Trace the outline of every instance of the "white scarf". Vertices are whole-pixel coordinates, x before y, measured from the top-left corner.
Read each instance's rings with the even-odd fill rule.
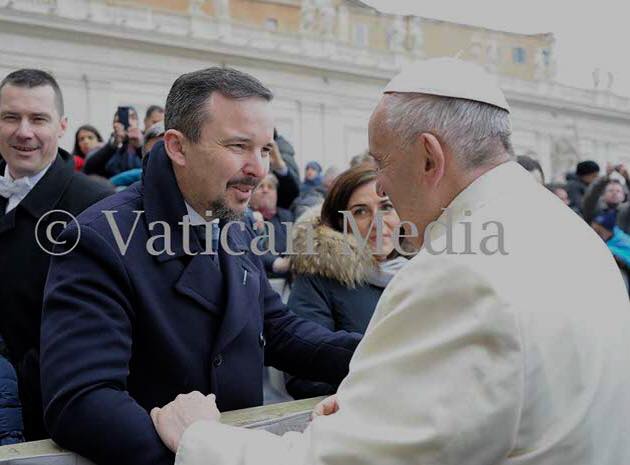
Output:
[[[5,166],[4,176],[0,176],[0,196],[8,199],[9,200],[6,207],[6,214],[10,211],[22,201],[46,173],[52,164],[51,162],[49,165],[34,175],[29,177],[25,176],[16,180],[11,175],[9,172],[8,166]]]
[[[402,256],[399,256],[393,259],[378,263],[377,268],[371,271],[368,275],[366,279],[368,283],[377,287],[385,288],[400,269],[404,267],[408,263],[408,259]]]

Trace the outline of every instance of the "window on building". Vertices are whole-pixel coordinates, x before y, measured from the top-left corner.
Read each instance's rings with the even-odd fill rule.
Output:
[[[354,29],[354,42],[356,46],[362,47],[366,47],[369,45],[368,28],[368,24],[355,24]]]
[[[551,58],[551,51],[548,49],[543,49],[542,52],[543,59],[543,63],[546,67],[547,66],[550,64]]]
[[[524,48],[522,47],[514,47],[512,51],[513,62],[519,64],[524,64],[526,61],[526,52]]]
[[[266,31],[276,32],[278,29],[278,20],[275,18],[267,18],[264,25]]]

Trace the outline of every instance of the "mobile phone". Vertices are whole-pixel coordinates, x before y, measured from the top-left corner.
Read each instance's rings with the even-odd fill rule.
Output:
[[[128,130],[129,126],[129,113],[130,107],[126,106],[119,106],[117,109],[118,122],[123,125],[125,130]]]

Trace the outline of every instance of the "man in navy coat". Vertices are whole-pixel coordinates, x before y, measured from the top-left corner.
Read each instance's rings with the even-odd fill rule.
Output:
[[[252,76],[230,69],[212,68],[180,76],[174,84],[167,98],[164,143],[158,143],[148,156],[142,181],[88,209],[58,239],[66,250],[76,243],[72,252],[53,258],[46,287],[41,332],[41,375],[46,425],[54,441],[100,464],[173,464],[174,457],[157,436],[148,413],[153,407],[165,405],[179,394],[194,391],[215,395],[221,411],[261,405],[263,363],[302,377],[338,384],[346,374],[349,362],[360,335],[341,332],[335,333],[290,313],[268,284],[261,260],[251,250],[252,234],[228,222],[238,218],[247,206],[252,190],[267,173],[274,128],[270,105],[272,93]],[[198,233],[183,219],[187,214],[192,224],[220,230],[225,240],[216,254],[209,254],[208,234]]]

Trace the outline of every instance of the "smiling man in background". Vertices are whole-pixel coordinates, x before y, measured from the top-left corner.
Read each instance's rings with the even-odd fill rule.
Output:
[[[62,94],[57,82],[49,73],[35,69],[21,69],[7,75],[0,85],[0,332],[7,344],[10,358],[18,373],[19,391],[23,407],[25,436],[28,441],[49,437],[43,424],[39,375],[39,336],[43,291],[51,256],[37,244],[35,233],[36,225],[44,217],[38,231],[43,231],[55,220],[68,221],[69,217],[58,217],[46,213],[53,210],[62,210],[75,215],[112,192],[89,179],[84,174],[74,172],[73,158],[57,144],[67,127]],[[37,237],[50,250],[53,246],[42,237]],[[55,227],[52,232],[59,234],[62,229]]]

